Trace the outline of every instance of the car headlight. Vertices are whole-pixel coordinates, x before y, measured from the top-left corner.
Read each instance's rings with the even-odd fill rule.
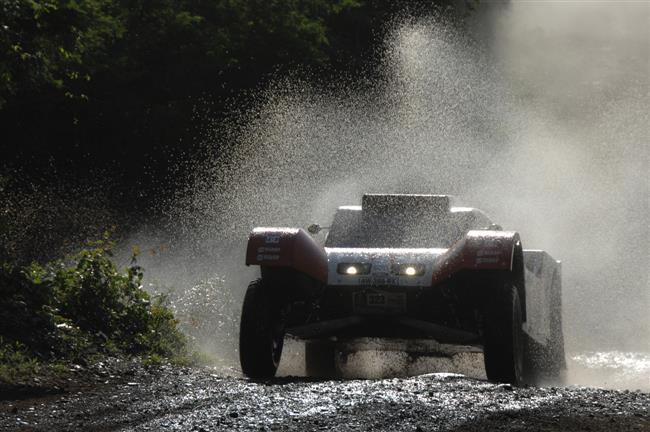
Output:
[[[425,266],[422,264],[400,264],[393,267],[393,273],[397,274],[401,276],[407,276],[411,277],[416,276],[422,276],[425,272]]]
[[[370,273],[371,268],[371,264],[361,263],[339,263],[337,266],[337,273],[347,275],[366,275]]]

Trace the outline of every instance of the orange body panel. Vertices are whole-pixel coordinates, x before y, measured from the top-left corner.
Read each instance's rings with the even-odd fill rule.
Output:
[[[324,249],[315,242],[310,235],[300,228],[254,228],[249,237],[246,255],[246,265],[258,265],[268,267],[283,267],[290,268],[308,275],[326,284],[327,278],[327,257]]]

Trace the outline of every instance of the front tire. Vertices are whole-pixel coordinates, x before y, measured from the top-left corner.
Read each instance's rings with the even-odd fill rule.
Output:
[[[524,336],[522,328],[522,310],[517,288],[510,283],[505,283],[496,287],[491,293],[486,305],[485,315],[484,348],[484,359],[487,378],[492,381],[519,385],[523,383],[524,365]]]
[[[240,326],[239,351],[242,371],[248,377],[254,379],[268,379],[275,376],[280,360],[283,346],[284,334],[284,324],[280,314],[281,309],[277,298],[273,298],[270,287],[266,285],[261,278],[250,283],[247,289],[243,305]]]

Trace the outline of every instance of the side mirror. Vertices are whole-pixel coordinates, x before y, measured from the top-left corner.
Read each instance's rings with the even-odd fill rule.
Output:
[[[316,224],[312,224],[307,227],[307,231],[311,234],[314,235],[319,233],[322,229],[322,228],[320,225]]]

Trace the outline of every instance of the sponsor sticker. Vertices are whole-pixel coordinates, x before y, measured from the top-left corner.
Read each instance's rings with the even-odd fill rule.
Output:
[[[500,249],[482,249],[477,251],[477,256],[479,257],[500,255],[501,253]]]
[[[258,249],[258,253],[277,253],[281,252],[281,248],[277,247],[259,247]]]
[[[257,257],[257,261],[276,261],[280,259],[280,256],[275,254],[258,254]]]
[[[495,264],[499,262],[499,258],[497,257],[480,257],[476,259],[476,264]]]
[[[395,277],[381,277],[374,276],[370,277],[366,276],[364,277],[359,277],[359,284],[364,285],[374,285],[372,286],[381,285],[391,285],[395,286],[399,285],[399,278]]]

